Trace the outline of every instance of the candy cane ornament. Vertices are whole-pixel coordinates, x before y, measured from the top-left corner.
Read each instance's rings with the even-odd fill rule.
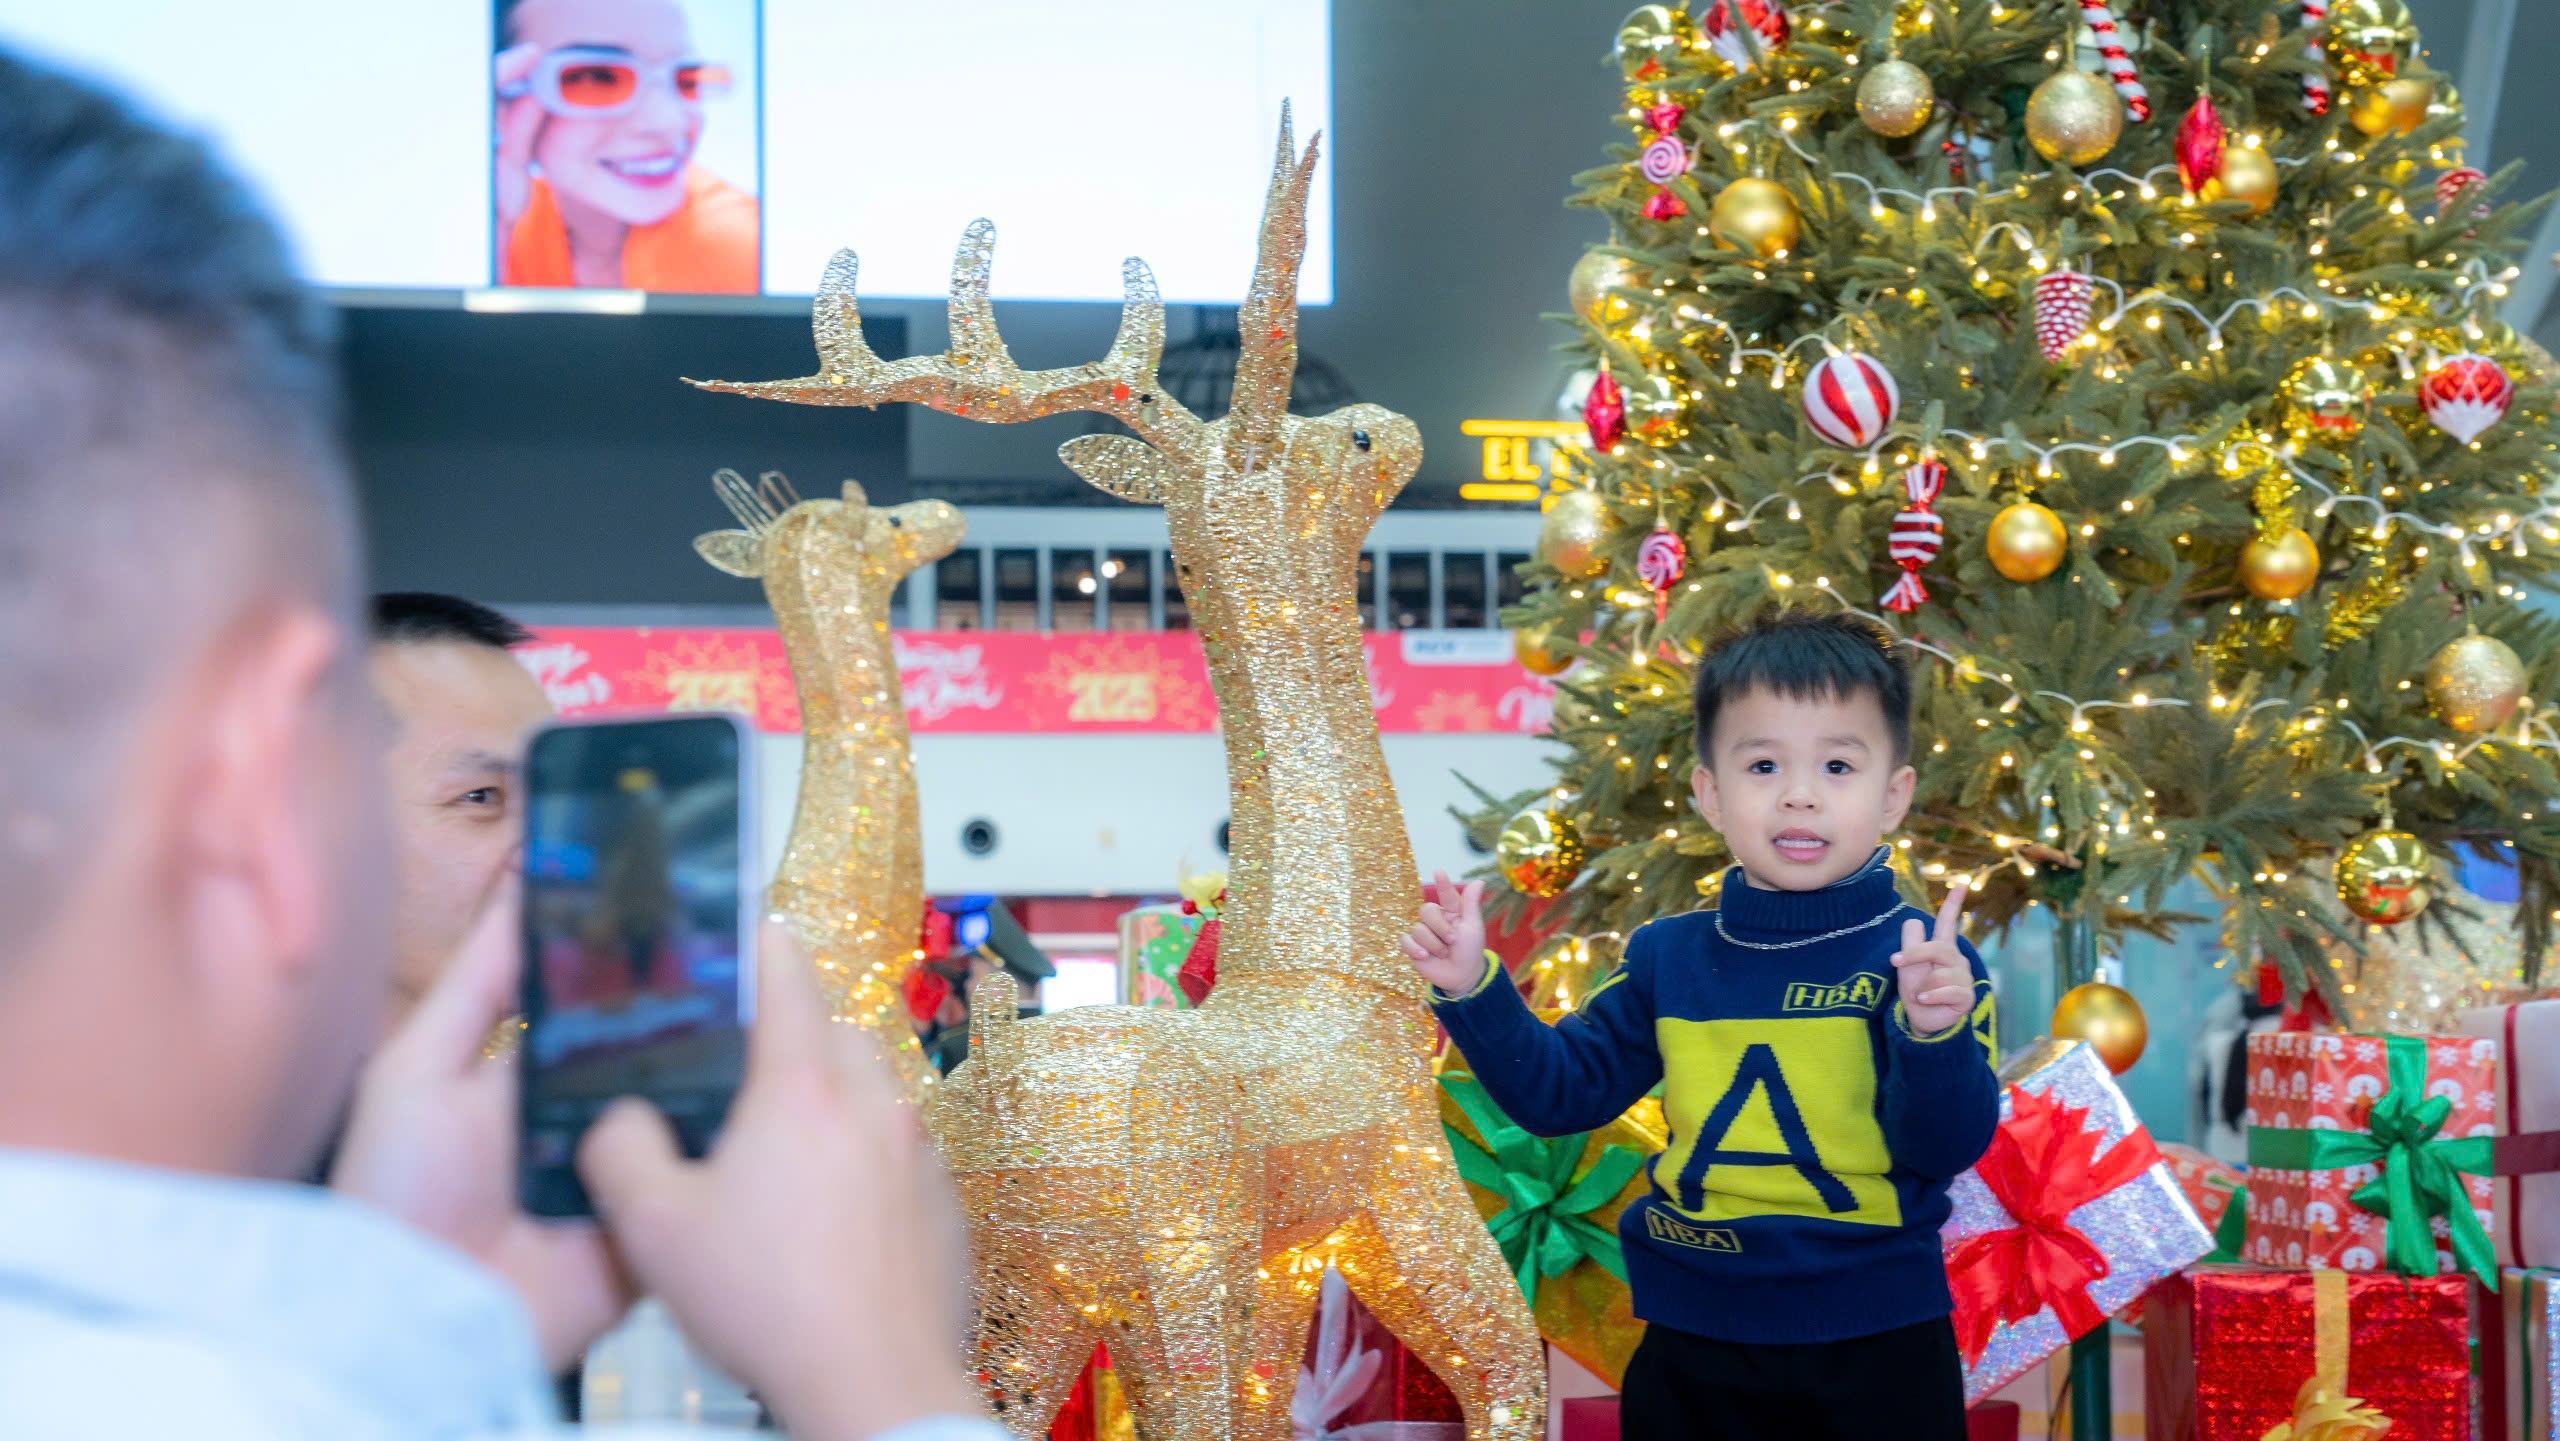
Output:
[[[2325,116],[2331,108],[2332,96],[2326,70],[2327,61],[2318,37],[2326,22],[2328,11],[2327,0],[2303,0],[2301,18],[2306,37],[2306,55],[2313,63],[2313,68],[2302,75],[2303,105],[2313,116]]]
[[[1894,516],[1888,544],[1888,555],[1905,573],[1883,596],[1880,603],[1886,608],[1905,614],[1929,598],[1917,572],[1937,556],[1943,541],[1943,521],[1932,509],[1946,482],[1949,471],[1943,462],[1930,457],[1904,470],[1903,483],[1911,504]]]
[[[2079,0],[2085,23],[2092,32],[2109,79],[2125,102],[2129,116],[2136,122],[2148,121],[2151,114],[2150,102],[2125,44],[2122,29],[2107,0]]]

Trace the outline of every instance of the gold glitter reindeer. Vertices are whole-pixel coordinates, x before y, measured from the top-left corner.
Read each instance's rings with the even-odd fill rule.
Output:
[[[846,481],[841,500],[800,500],[779,474],[767,473],[755,487],[726,468],[714,477],[714,487],[744,529],[707,532],[695,540],[696,551],[720,571],[762,580],[790,660],[802,714],[803,758],[795,820],[766,903],[789,917],[808,945],[838,1017],[878,1036],[909,1096],[920,1099],[936,1077],[909,1021],[900,985],[913,963],[923,903],[921,850],[909,734],[889,623],[892,598],[905,575],[950,553],[963,535],[963,520],[952,507],[936,499],[874,509],[857,483]]]
[[[975,1232],[978,1312],[973,1363],[987,1399],[1019,1437],[1044,1433],[1096,1341],[1107,1341],[1144,1437],[1164,1441],[1286,1437],[1308,1320],[1327,1263],[1461,1398],[1471,1437],[1522,1441],[1544,1433],[1543,1352],[1531,1315],[1450,1161],[1438,1120],[1422,985],[1398,947],[1419,906],[1414,861],[1377,735],[1354,598],[1355,558],[1375,519],[1419,464],[1420,437],[1409,419],[1365,404],[1312,420],[1288,415],[1306,195],[1316,150],[1296,154],[1284,114],[1228,417],[1205,424],[1156,386],[1163,306],[1145,264],[1126,261],[1124,318],[1104,360],[1038,373],[1019,369],[997,333],[987,291],[993,227],[971,225],[953,267],[949,353],[884,363],[861,340],[851,251],[831,259],[814,311],[822,371],[805,379],[709,387],[803,404],[906,402],[998,424],[1081,410],[1113,415],[1137,435],[1073,440],[1062,453],[1075,473],[1120,498],[1165,506],[1176,564],[1219,694],[1232,798],[1231,870],[1216,989],[1196,1011],[1082,1008],[1019,1023],[1001,977],[980,988],[972,1056],[937,1093],[928,1112]]]

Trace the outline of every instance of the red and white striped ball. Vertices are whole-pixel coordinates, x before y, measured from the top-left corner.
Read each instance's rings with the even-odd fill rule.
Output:
[[[2426,375],[2419,389],[2420,403],[2430,421],[2466,445],[2503,418],[2512,401],[2515,386],[2507,371],[2491,357],[2467,351],[2448,358]]]
[[[1876,359],[1861,352],[1849,351],[1834,354],[1810,368],[1802,392],[1802,404],[1807,420],[1817,435],[1841,449],[1863,449],[1878,440],[1897,417],[1899,392],[1891,373]]]

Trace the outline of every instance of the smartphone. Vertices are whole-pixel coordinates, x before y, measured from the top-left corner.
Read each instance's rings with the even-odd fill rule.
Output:
[[[551,1218],[593,1214],[573,1161],[586,1128],[610,1101],[629,1094],[649,1099],[668,1118],[687,1156],[707,1153],[740,1083],[754,1001],[751,748],[746,723],[730,714],[702,714],[554,724],[536,733],[527,750],[524,859],[519,1188],[526,1211]]]

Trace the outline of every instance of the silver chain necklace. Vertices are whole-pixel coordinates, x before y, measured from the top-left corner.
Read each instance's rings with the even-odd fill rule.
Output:
[[[1890,918],[1904,908],[1897,896],[1896,903],[1885,911],[1864,921],[1818,935],[1774,943],[1745,940],[1732,935],[1724,924],[1721,904],[1714,911],[1716,929],[1720,937],[1730,944],[1763,951],[1783,950],[1818,944],[1862,932]],[[1879,848],[1877,855],[1857,872],[1833,884],[1844,885],[1858,879],[1884,859],[1887,853],[1884,848]]]

